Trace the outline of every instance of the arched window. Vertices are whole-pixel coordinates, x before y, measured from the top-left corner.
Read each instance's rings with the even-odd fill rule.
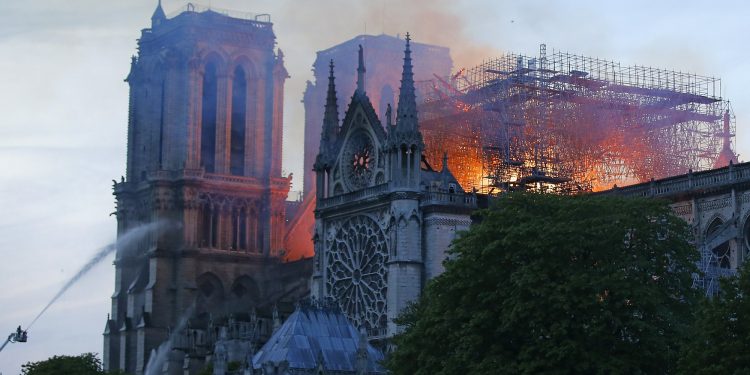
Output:
[[[244,175],[245,159],[246,110],[247,96],[247,82],[245,72],[241,67],[236,67],[234,74],[234,78],[232,84],[232,104],[231,125],[230,158],[230,173],[233,175]]]
[[[203,80],[202,105],[201,130],[201,163],[207,173],[211,173],[215,172],[216,136],[217,108],[217,97],[218,91],[216,66],[212,62],[206,65]]]
[[[245,208],[233,211],[232,224],[232,250],[247,250],[247,212]]]
[[[225,293],[222,281],[214,274],[209,272],[210,273],[204,273],[197,277],[195,283],[197,287],[196,304],[196,313],[199,315],[207,313],[212,314],[219,314],[223,312],[225,304]]]
[[[260,296],[259,288],[257,284],[253,279],[246,275],[243,275],[236,279],[233,284],[231,290],[234,298],[244,298],[249,299],[252,303],[257,303]]]
[[[199,245],[201,247],[208,247],[213,248],[217,247],[218,241],[218,217],[217,210],[209,205],[205,205],[201,213],[201,221],[200,228],[201,226]]]
[[[730,246],[728,241],[715,247],[711,250],[713,255],[710,261],[711,266],[727,269],[731,268],[730,251]],[[716,218],[709,225],[706,231],[706,237],[710,237],[714,234],[718,234],[717,231],[719,231],[723,223],[722,219]]]

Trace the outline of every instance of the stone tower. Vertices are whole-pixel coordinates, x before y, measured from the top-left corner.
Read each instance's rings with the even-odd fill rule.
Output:
[[[316,174],[316,197],[314,245],[315,252],[311,294],[317,298],[335,301],[357,327],[366,331],[371,340],[385,339],[399,331],[393,320],[400,311],[419,296],[426,280],[442,272],[442,260],[457,230],[467,229],[470,224],[470,213],[476,206],[476,196],[464,192],[447,167],[447,157],[441,171],[433,170],[423,155],[424,147],[417,117],[416,94],[412,68],[410,40],[407,34],[395,123],[393,121],[390,103],[385,104],[386,125],[382,125],[366,92],[363,51],[360,46],[357,85],[341,125],[338,119],[336,90],[333,67],[331,62],[319,151],[314,167]]]
[[[292,270],[280,261],[285,223],[285,203],[291,179],[281,175],[283,87],[288,76],[281,51],[275,49],[275,36],[268,16],[232,15],[190,5],[173,18],[167,18],[160,3],[153,15],[151,28],[143,30],[126,81],[130,87],[126,177],[113,186],[117,203],[118,237],[142,224],[164,221],[171,223],[171,228],[140,242],[117,249],[115,291],[112,297],[112,311],[104,333],[104,364],[107,369],[119,368],[129,373],[142,374],[150,352],[168,338],[169,328],[176,327],[186,311],[193,311],[191,324],[257,308],[261,311],[285,298],[306,293],[308,273],[298,266]]]
[[[394,106],[401,75],[401,66],[392,63],[402,58],[404,41],[399,36],[379,35],[361,35],[316,53],[317,57],[313,65],[314,81],[307,83],[303,98],[305,114],[304,173],[304,199],[298,210],[292,215],[284,245],[291,259],[297,259],[302,256],[309,256],[313,254],[313,245],[311,239],[314,231],[315,183],[316,179],[313,168],[319,149],[327,92],[329,61],[334,59],[337,64],[337,86],[340,93],[351,93],[356,89],[358,73],[357,54],[358,46],[362,45],[366,54],[367,66],[367,80],[363,83],[376,114],[382,119],[389,104]],[[419,62],[413,79],[424,82],[434,80],[435,76],[446,77],[451,73],[452,62],[448,48],[421,43],[411,43],[412,55]],[[347,103],[342,102],[338,112],[343,112]],[[419,86],[416,93],[419,97]]]

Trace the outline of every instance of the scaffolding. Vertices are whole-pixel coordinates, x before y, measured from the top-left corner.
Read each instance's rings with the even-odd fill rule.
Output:
[[[565,193],[595,191],[684,173],[708,169],[716,165],[723,148],[731,149],[734,138],[734,117],[728,102],[721,98],[721,81],[716,78],[641,66],[622,66],[618,62],[554,51],[548,56],[545,45],[541,45],[538,57],[509,54],[447,77],[439,77],[419,83],[422,100],[419,108],[421,129],[426,143],[428,160],[438,165],[444,150],[450,155],[449,167],[464,188],[490,193],[521,189]]]

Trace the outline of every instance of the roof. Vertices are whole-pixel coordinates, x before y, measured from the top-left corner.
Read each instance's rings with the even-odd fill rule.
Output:
[[[447,156],[444,156],[443,163],[443,168],[439,171],[434,170],[424,157],[423,158],[421,166],[421,183],[429,187],[433,181],[438,182],[442,185],[442,188],[447,190],[451,183],[455,185],[457,191],[464,192],[463,188],[449,169],[447,163]]]
[[[258,369],[268,362],[278,363],[282,361],[287,361],[290,369],[316,369],[322,359],[322,367],[327,371],[335,371],[339,373],[356,373],[357,353],[360,341],[360,334],[354,326],[338,309],[309,307],[299,307],[272,336],[269,340],[253,357],[253,367]],[[378,363],[384,359],[383,354],[371,345],[367,344],[368,361],[367,366],[367,374],[386,374],[386,370]]]

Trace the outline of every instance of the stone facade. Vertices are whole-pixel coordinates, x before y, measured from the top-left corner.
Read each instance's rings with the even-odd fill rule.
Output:
[[[269,314],[274,305],[286,303],[291,311],[292,303],[308,293],[311,262],[285,263],[281,260],[285,227],[285,204],[291,177],[281,176],[281,151],[283,87],[288,76],[281,51],[276,49],[272,24],[266,20],[240,18],[192,7],[172,18],[167,18],[159,5],[152,18],[152,28],[143,30],[127,81],[130,86],[127,167],[126,176],[113,186],[117,203],[118,237],[144,224],[162,221],[172,225],[149,238],[117,249],[115,291],[112,297],[112,311],[104,333],[104,364],[106,369],[118,368],[134,374],[142,374],[150,353],[167,339],[170,328],[176,327],[186,311],[191,311],[190,326],[207,330],[209,321],[220,321],[235,313],[246,313],[256,307],[259,314]]]
[[[371,340],[385,339],[399,330],[392,321],[404,307],[419,296],[426,280],[441,272],[441,262],[457,230],[469,229],[471,211],[476,208],[476,196],[464,192],[448,169],[447,156],[440,171],[433,170],[423,156],[424,146],[418,124],[409,37],[407,37],[395,125],[392,119],[391,103],[386,103],[386,125],[382,125],[366,92],[364,54],[360,45],[357,85],[343,120],[339,125],[336,91],[332,60],[319,151],[314,167],[316,172],[315,253],[311,295],[320,299],[333,299],[350,320],[360,329],[365,329]]]
[[[728,166],[701,172],[691,172],[687,174],[625,187],[613,189],[600,194],[610,194],[667,199],[671,201],[674,212],[688,223],[692,228],[698,250],[702,254],[699,266],[706,276],[694,279],[697,287],[704,288],[709,296],[718,293],[718,278],[734,274],[739,266],[750,256],[750,163],[734,164],[730,162]]]
[[[359,44],[364,47],[367,64],[367,79],[365,83],[365,89],[375,112],[380,118],[384,118],[388,104],[394,105],[401,76],[400,67],[393,61],[401,61],[403,50],[403,40],[399,36],[379,35],[361,35],[326,49],[318,52],[313,67],[314,81],[307,84],[303,98],[305,113],[304,174],[304,201],[301,209],[292,216],[291,224],[285,247],[290,253],[292,259],[298,259],[303,256],[308,257],[313,255],[312,237],[314,232],[315,184],[315,175],[313,168],[319,149],[328,81],[328,65],[330,60],[337,61],[337,87],[340,93],[350,93],[355,91],[357,76],[357,49]],[[416,61],[415,82],[433,80],[435,76],[446,77],[451,73],[452,63],[449,48],[421,43],[412,43],[411,48]],[[343,103],[336,108],[343,113]],[[418,97],[422,97],[423,93],[417,92]]]
[[[328,80],[328,65],[330,60],[335,60],[337,64],[337,87],[340,92],[348,94],[355,91],[357,75],[357,45],[362,45],[366,53],[367,67],[367,79],[365,83],[365,89],[376,113],[380,118],[384,118],[388,103],[394,106],[401,75],[400,67],[393,61],[401,61],[404,41],[399,36],[382,35],[361,35],[326,49],[318,52],[313,66],[314,82],[309,82],[302,97],[305,109],[304,194],[314,193],[315,179],[313,168],[319,148]],[[449,49],[445,47],[420,43],[410,43],[415,62],[415,82],[433,80],[435,75],[445,77],[449,75],[453,65]],[[339,106],[339,112],[343,112],[343,107]]]

